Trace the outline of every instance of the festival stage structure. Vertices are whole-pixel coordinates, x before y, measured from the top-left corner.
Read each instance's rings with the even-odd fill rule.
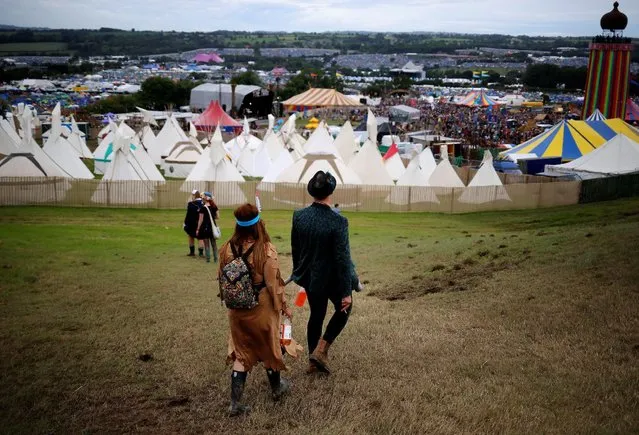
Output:
[[[626,105],[629,88],[629,71],[633,46],[631,38],[623,38],[623,30],[627,27],[628,21],[627,16],[618,10],[619,2],[614,2],[613,10],[603,15],[600,22],[604,34],[594,37],[590,45],[590,50],[583,115],[583,119],[587,119],[597,108],[606,118],[618,118],[625,119]]]

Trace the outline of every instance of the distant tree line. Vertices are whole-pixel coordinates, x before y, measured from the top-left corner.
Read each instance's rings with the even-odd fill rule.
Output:
[[[530,64],[526,69],[522,78],[523,84],[530,88],[555,89],[559,88],[569,90],[584,89],[586,81],[587,71],[587,67],[561,67],[551,64]]]

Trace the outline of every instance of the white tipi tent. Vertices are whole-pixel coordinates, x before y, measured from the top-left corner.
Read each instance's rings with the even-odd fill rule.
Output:
[[[442,151],[441,156],[441,160],[431,175],[428,181],[429,185],[435,187],[445,187],[449,188],[451,187],[456,188],[461,187],[465,187],[463,183],[455,171],[450,162],[446,153]]]
[[[112,145],[113,157],[107,165],[104,175],[92,197],[93,202],[104,204],[137,204],[151,202],[153,197],[154,188],[158,182],[150,180],[142,167],[133,154],[132,143],[134,137],[123,133],[127,129],[117,128],[113,132],[114,139]]]
[[[276,182],[285,183],[307,183],[318,170],[331,172],[335,177],[338,184],[352,184],[357,185],[361,184],[361,179],[352,169],[348,168],[338,156],[338,152],[334,145],[331,137],[326,128],[318,127],[311,136],[305,145],[306,153],[303,157],[281,172],[276,178]]]
[[[61,110],[59,102],[52,112],[52,127],[48,138],[43,147],[43,151],[61,168],[72,178],[85,179],[93,179],[94,175],[91,172],[79,157],[77,151],[62,135]]]
[[[404,173],[406,169],[402,160],[400,156],[399,151],[397,145],[393,142],[391,146],[386,153],[383,158],[385,168],[391,177],[394,181],[398,180]]]
[[[502,200],[509,201],[511,200],[502,182],[494,168],[492,155],[490,151],[486,150],[480,167],[462,194],[459,198],[459,202],[478,204]]]
[[[182,191],[191,191],[197,188],[201,188],[202,182],[208,182],[223,183],[215,186],[215,200],[218,206],[227,206],[234,205],[246,202],[246,196],[237,183],[244,183],[244,179],[237,169],[230,160],[224,147],[221,131],[219,125],[211,139],[211,144],[202,154],[181,188]],[[213,191],[213,187],[207,187],[208,190]]]
[[[128,137],[134,137],[135,133],[126,123],[122,122],[118,125],[113,121],[109,121],[109,131],[100,142],[93,154],[94,160],[94,172],[97,174],[104,174],[107,166],[111,161],[113,154],[113,146],[116,130],[119,130],[121,135]],[[131,141],[130,146],[134,149],[136,145]]]
[[[390,199],[390,203],[398,205],[405,205],[409,203],[429,202],[438,203],[440,202],[432,189],[428,188],[428,180],[424,175],[421,167],[419,156],[415,156],[409,163],[403,175],[397,180],[397,186],[412,187],[416,189],[395,189],[391,192]]]
[[[160,164],[162,158],[168,156],[174,149],[175,145],[179,142],[185,142],[190,140],[181,128],[178,123],[173,114],[170,114],[166,120],[164,125],[158,134],[156,138],[157,147],[148,151],[149,153],[156,164]]]
[[[272,162],[264,143],[259,143],[257,146],[250,144],[244,147],[237,162],[237,168],[242,175],[253,177],[264,177],[268,171],[272,164]]]
[[[357,155],[349,162],[348,167],[354,171],[362,181],[362,184],[371,185],[394,185],[394,182],[386,169],[379,151],[376,145],[369,140],[366,140]]]
[[[347,164],[352,160],[359,151],[359,141],[355,137],[351,123],[347,120],[342,127],[334,143],[343,161]]]
[[[558,165],[546,165],[544,172],[553,175],[575,175],[582,179],[597,178],[627,174],[639,172],[639,144],[623,134],[618,134],[603,145],[579,158],[567,163]]]
[[[20,137],[12,127],[8,121],[0,117],[0,154],[4,155],[8,155],[14,152],[17,152],[21,141]]]
[[[278,157],[272,164],[268,171],[262,179],[260,185],[261,189],[265,187],[265,183],[272,183],[276,182],[278,176],[286,169],[292,165],[295,161],[292,156],[290,151],[286,151],[281,153]]]
[[[161,165],[163,172],[168,176],[176,178],[185,178],[190,174],[200,157],[204,152],[199,144],[195,144],[189,140],[177,142],[170,151],[168,156],[165,157]]]
[[[270,127],[265,134],[263,141],[264,146],[266,149],[271,160],[274,161],[285,148],[284,144],[280,138],[280,136],[274,133]]]
[[[427,181],[431,176],[437,166],[437,164],[433,155],[432,151],[430,147],[426,147],[419,155],[419,162],[420,170],[422,174]]]
[[[71,131],[66,139],[71,144],[78,155],[81,158],[93,159],[93,155],[87,146],[84,133],[79,129],[77,124],[72,114],[71,119]]]

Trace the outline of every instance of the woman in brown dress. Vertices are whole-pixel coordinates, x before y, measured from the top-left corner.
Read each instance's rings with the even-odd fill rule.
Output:
[[[219,278],[225,265],[234,259],[232,244],[240,255],[253,247],[247,259],[251,271],[253,284],[259,289],[258,305],[251,309],[229,309],[230,336],[229,341],[228,360],[233,363],[231,382],[231,405],[229,411],[232,416],[250,412],[250,407],[240,403],[243,392],[247,374],[258,362],[262,362],[266,370],[274,400],[279,400],[289,389],[289,382],[280,377],[280,372],[286,369],[282,356],[279,333],[281,313],[291,319],[291,312],[287,305],[284,289],[285,285],[280,273],[276,250],[270,239],[257,208],[251,204],[246,204],[237,208],[234,212],[236,223],[235,231],[231,239],[220,248],[220,259]]]

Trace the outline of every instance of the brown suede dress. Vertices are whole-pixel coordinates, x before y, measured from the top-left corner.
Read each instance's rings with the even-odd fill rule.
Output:
[[[246,371],[250,371],[260,360],[266,368],[278,371],[286,369],[282,356],[280,341],[280,313],[285,300],[285,286],[281,276],[275,247],[270,242],[267,246],[267,258],[265,264],[260,266],[253,263],[253,253],[249,255],[248,262],[253,272],[253,283],[259,283],[264,282],[264,286],[259,294],[259,304],[251,310],[244,310],[228,309],[230,329],[227,362],[237,360],[242,363]],[[220,270],[233,259],[233,253],[227,241],[220,250]],[[242,251],[245,252],[254,242],[246,242]]]

